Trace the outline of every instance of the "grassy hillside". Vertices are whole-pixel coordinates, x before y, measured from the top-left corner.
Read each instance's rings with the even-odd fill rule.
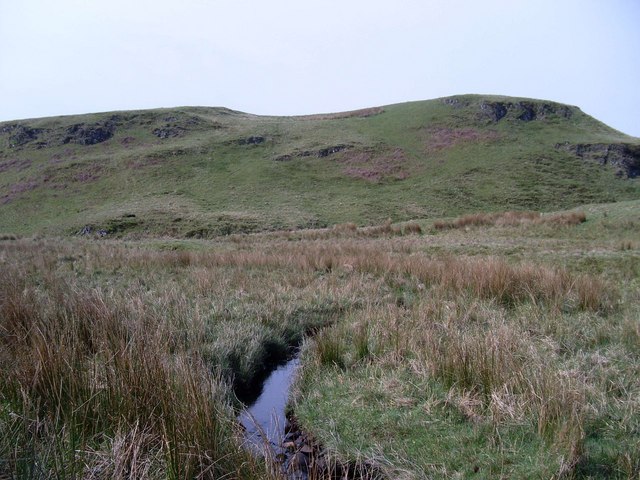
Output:
[[[228,233],[329,225],[349,221],[362,225],[382,222],[389,217],[395,221],[456,215],[469,212],[514,209],[554,210],[590,203],[640,199],[640,140],[619,133],[573,107],[545,101],[469,95],[335,114],[300,117],[257,116],[221,108],[185,108],[106,113],[0,123],[0,231],[19,234],[39,233],[61,235],[103,231],[112,236],[152,236],[205,237]]]

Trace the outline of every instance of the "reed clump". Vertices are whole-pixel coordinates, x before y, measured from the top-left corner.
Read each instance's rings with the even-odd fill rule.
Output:
[[[159,470],[174,478],[219,478],[232,470],[240,475],[249,459],[237,442],[227,382],[188,351],[171,351],[172,339],[161,319],[132,292],[122,296],[58,279],[52,284],[30,285],[22,271],[9,267],[4,270],[9,281],[0,283],[1,342],[4,355],[1,362],[3,407],[12,413],[6,422],[16,448],[5,460],[14,471],[30,471],[32,475],[90,476],[99,468],[106,468],[115,477]],[[109,453],[101,449],[102,439],[107,439]],[[39,440],[44,433],[49,435],[49,441]],[[116,451],[125,456],[111,457]]]

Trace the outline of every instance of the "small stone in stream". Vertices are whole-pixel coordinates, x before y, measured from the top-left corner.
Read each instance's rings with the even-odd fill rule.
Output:
[[[300,452],[309,454],[313,452],[313,448],[306,444],[305,444],[300,448]]]
[[[294,442],[290,441],[283,443],[283,448],[287,450],[294,450],[296,449],[296,445]]]

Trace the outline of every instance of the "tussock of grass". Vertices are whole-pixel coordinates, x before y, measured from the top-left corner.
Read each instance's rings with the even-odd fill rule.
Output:
[[[356,232],[357,230],[357,226],[355,223],[351,222],[346,222],[348,223],[336,224],[333,228],[333,230],[337,233],[342,233],[351,234]]]
[[[539,212],[525,211],[509,211],[498,213],[479,213],[466,215],[450,221],[439,220],[435,221],[433,225],[436,230],[459,229],[465,229],[470,227],[493,226],[505,226],[538,225],[543,224],[557,226],[572,226],[577,225],[586,221],[586,216],[584,212],[572,212],[560,213],[549,215],[543,215]]]
[[[118,478],[135,471],[143,477],[152,470],[160,470],[172,478],[188,478],[199,476],[218,478],[230,471],[243,472],[242,464],[250,461],[237,443],[225,381],[189,352],[171,352],[171,334],[165,337],[163,331],[167,326],[133,295],[116,299],[100,291],[67,284],[58,278],[55,284],[45,284],[35,290],[17,270],[5,269],[7,274],[15,283],[3,283],[0,292],[0,310],[2,314],[2,348],[13,361],[2,364],[2,394],[14,416],[9,422],[16,448],[7,459],[15,471],[29,470],[35,476],[51,471],[61,476],[88,475],[108,459],[108,471]],[[112,438],[110,452],[97,451],[98,438],[105,435]],[[40,443],[36,431],[46,432],[53,441]]]
[[[403,225],[402,230],[403,234],[407,235],[408,234],[421,234],[422,230],[421,226],[417,223],[413,221],[410,221]]]
[[[334,367],[342,368],[344,365],[344,353],[347,352],[341,335],[337,335],[334,331],[328,330],[324,330],[318,334],[314,343],[317,361],[322,365],[328,365]]]

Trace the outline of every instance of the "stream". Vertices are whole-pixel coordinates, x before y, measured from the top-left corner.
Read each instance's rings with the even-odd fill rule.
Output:
[[[383,478],[379,473],[377,467],[371,465],[366,462],[356,463],[351,462],[342,464],[328,461],[322,448],[308,435],[300,429],[294,416],[287,418],[285,411],[293,381],[301,359],[296,355],[285,363],[275,368],[267,377],[255,401],[249,401],[237,418],[245,430],[246,446],[257,455],[263,456],[276,462],[281,466],[282,472],[287,480],[309,480],[309,478],[325,478],[348,479],[356,478],[367,479]]]
[[[285,411],[290,389],[296,369],[300,362],[299,357],[295,357],[274,369],[264,382],[260,394],[256,400],[245,408],[238,417],[239,422],[244,426],[248,445],[259,453],[264,453],[264,448],[268,446],[277,455],[283,453],[283,442],[286,422]]]

